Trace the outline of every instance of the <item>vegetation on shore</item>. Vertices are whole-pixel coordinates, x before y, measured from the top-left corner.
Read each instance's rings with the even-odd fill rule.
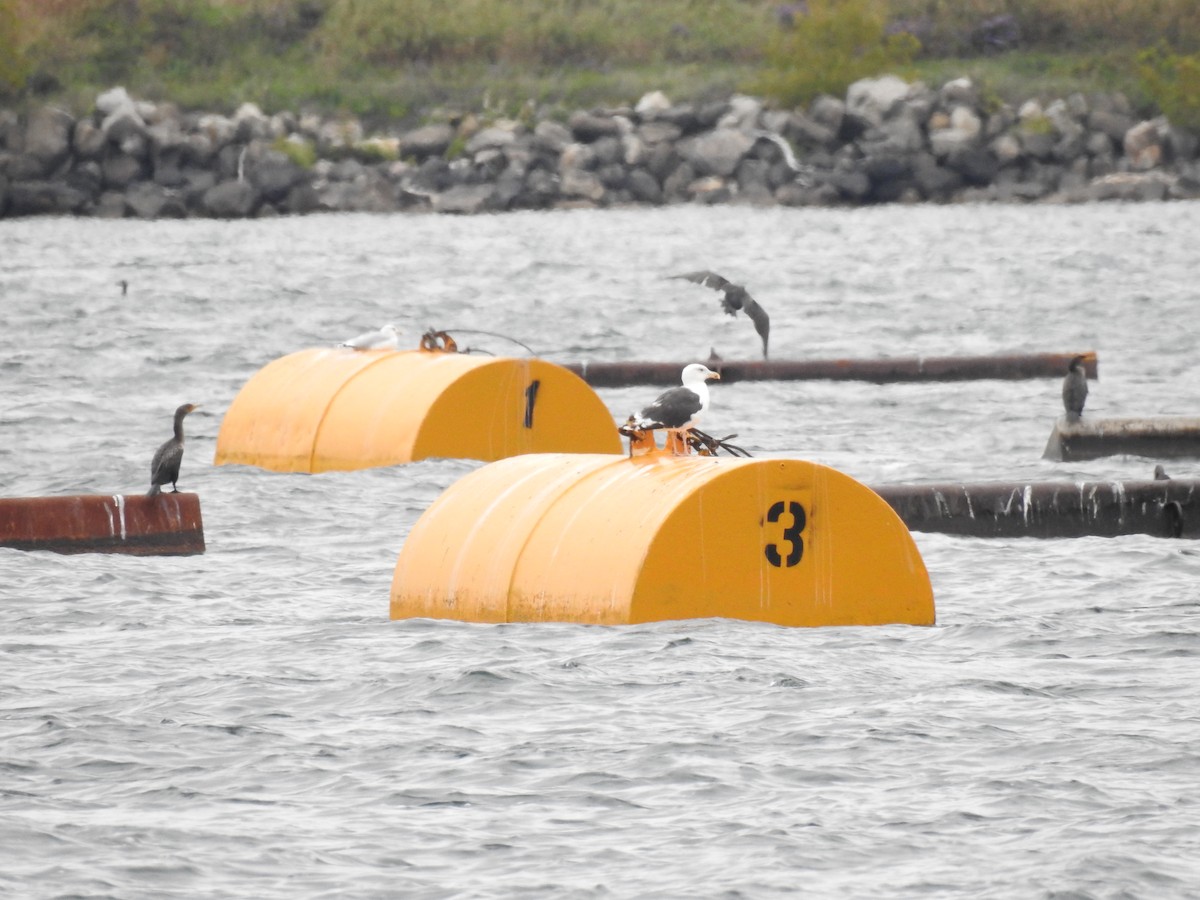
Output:
[[[788,106],[803,105],[818,91],[838,93],[852,80],[889,71],[936,84],[966,74],[1000,101],[1079,92],[1122,91],[1144,112],[1164,111],[1180,126],[1200,128],[1200,4],[1193,0],[814,0],[787,3],[775,0],[355,0],[0,0],[0,103],[57,101],[77,109],[88,109],[98,92],[119,83],[139,97],[174,101],[183,107],[228,110],[250,100],[264,108],[345,112],[375,121],[417,121],[440,109],[471,109],[518,116],[532,105],[566,110],[632,102],[648,90],[662,89],[677,103],[747,90]]]

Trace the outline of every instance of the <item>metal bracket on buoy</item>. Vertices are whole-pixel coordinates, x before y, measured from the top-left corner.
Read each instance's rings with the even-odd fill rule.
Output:
[[[446,331],[430,330],[421,335],[420,349],[424,351],[454,353],[458,352],[457,343]]]
[[[742,448],[728,442],[737,434],[732,434],[722,438],[716,438],[695,428],[688,429],[684,434],[668,429],[663,448],[659,450],[654,434],[655,430],[643,430],[632,427],[633,416],[624,425],[619,427],[618,432],[629,439],[629,457],[634,457],[656,452],[661,452],[677,456],[687,456],[693,453],[702,456],[717,456],[722,449],[731,455],[748,458],[752,455]]]

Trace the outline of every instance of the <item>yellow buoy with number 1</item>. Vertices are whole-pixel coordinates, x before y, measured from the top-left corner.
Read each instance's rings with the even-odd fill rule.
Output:
[[[391,592],[390,618],[427,617],[483,622],[546,621],[616,624],[703,617],[728,617],[794,626],[906,624],[931,625],[936,620],[932,591],[925,565],[904,523],[878,495],[852,478],[820,464],[797,460],[677,456],[658,451],[631,458],[590,454],[535,454],[506,459],[483,467],[456,482],[419,518],[406,540],[395,569]]]

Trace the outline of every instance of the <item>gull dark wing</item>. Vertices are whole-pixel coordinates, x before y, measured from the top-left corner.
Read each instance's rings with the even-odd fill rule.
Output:
[[[653,427],[679,428],[686,424],[701,408],[700,398],[695,392],[685,387],[675,387],[663,393],[639,413],[638,417],[642,424]]]
[[[752,298],[747,293],[744,299],[743,308],[745,313],[752,321],[756,331],[762,340],[764,358],[768,357],[768,345],[770,325],[770,319],[765,310]]]
[[[705,270],[695,272],[669,276],[673,279],[685,279],[716,290],[723,290],[730,285],[730,282],[715,272]]]

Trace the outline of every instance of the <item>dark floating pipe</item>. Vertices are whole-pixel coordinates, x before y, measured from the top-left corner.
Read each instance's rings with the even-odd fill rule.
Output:
[[[1152,459],[1191,458],[1200,457],[1200,418],[1175,417],[1151,418],[1093,419],[1084,418],[1076,422],[1067,422],[1064,417],[1057,421],[1046,446],[1043,458],[1068,461],[1085,460],[1123,454],[1147,457]]]
[[[1090,378],[1098,378],[1098,360],[1094,350],[1083,353],[1053,353],[963,357],[923,357],[868,359],[734,361],[706,359],[705,364],[719,372],[723,383],[738,381],[852,380],[879,383],[992,379],[1015,380],[1063,377],[1072,358],[1083,355],[1085,370]],[[672,386],[677,384],[685,362],[585,362],[563,364],[594,387],[613,387],[640,384]]]
[[[194,555],[206,552],[198,494],[168,492],[152,497],[141,495],[85,495],[0,499],[0,546],[20,550],[44,550],[67,554],[91,552],[143,555]]]
[[[873,488],[897,513],[911,530],[983,537],[1021,537],[1054,538],[1143,534],[1161,537],[1200,538],[1200,480],[1151,480],[1147,481],[1065,483],[1002,483],[902,485]]]

